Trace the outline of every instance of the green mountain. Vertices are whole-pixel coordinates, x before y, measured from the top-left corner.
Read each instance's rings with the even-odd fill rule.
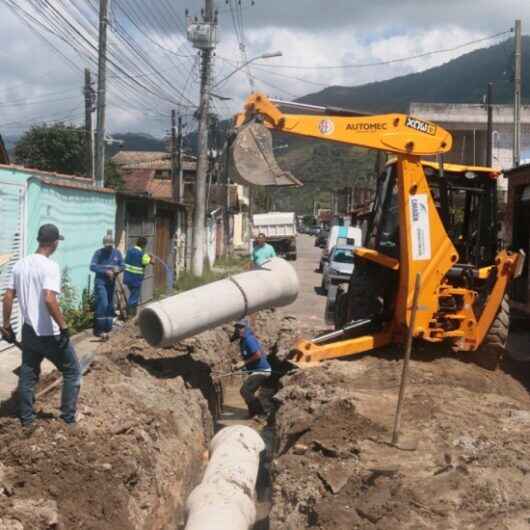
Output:
[[[421,72],[402,76],[388,80],[350,87],[332,86],[303,97],[297,101],[318,105],[331,105],[373,112],[406,112],[410,102],[465,103],[480,103],[486,91],[488,82],[494,82],[495,103],[510,103],[513,98],[513,80],[514,47],[513,38],[496,45],[470,52],[444,64]],[[530,69],[523,67],[523,102],[530,102]],[[523,62],[530,56],[530,37],[523,37]]]
[[[128,133],[116,133],[112,135],[112,138],[119,141],[106,147],[106,155],[109,159],[120,150],[137,151],[167,151],[167,143],[162,139],[157,138],[147,133]]]
[[[513,63],[514,49],[513,38],[499,44],[468,53],[442,65],[418,73],[406,75],[384,81],[351,87],[331,86],[321,91],[302,97],[298,102],[341,107],[376,113],[393,112],[408,112],[410,102],[463,103],[481,103],[489,82],[494,82],[495,103],[511,104],[513,96]],[[276,144],[288,144],[288,148],[278,151],[278,161],[282,167],[289,169],[296,177],[304,182],[304,187],[299,190],[272,192],[277,209],[293,209],[300,213],[308,213],[311,209],[313,199],[323,195],[324,190],[339,189],[354,183],[365,186],[374,183],[374,154],[348,146],[314,141],[286,135],[276,135]],[[530,102],[530,68],[523,68],[523,102]],[[523,62],[530,56],[530,37],[523,37]]]

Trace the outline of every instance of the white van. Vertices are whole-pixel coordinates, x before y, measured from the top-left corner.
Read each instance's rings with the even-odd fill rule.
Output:
[[[320,271],[323,271],[325,263],[327,262],[330,251],[335,246],[348,246],[357,247],[362,246],[362,231],[360,227],[344,226],[340,226],[336,225],[331,227],[328,239],[327,240],[326,245],[323,249],[320,264]]]

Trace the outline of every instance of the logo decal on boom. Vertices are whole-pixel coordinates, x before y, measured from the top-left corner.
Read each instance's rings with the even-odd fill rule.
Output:
[[[324,119],[319,122],[318,127],[319,130],[321,134],[325,135],[329,135],[333,133],[335,129],[335,127],[334,122],[328,119]]]
[[[436,133],[436,125],[418,119],[410,116],[407,117],[406,126],[416,130],[420,132],[428,134],[434,136]]]

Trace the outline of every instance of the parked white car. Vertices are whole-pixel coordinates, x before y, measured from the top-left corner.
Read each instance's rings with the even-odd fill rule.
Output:
[[[336,246],[331,249],[328,260],[324,265],[321,287],[326,294],[330,285],[338,285],[345,282],[348,282],[354,270],[354,246],[347,245],[349,246]]]

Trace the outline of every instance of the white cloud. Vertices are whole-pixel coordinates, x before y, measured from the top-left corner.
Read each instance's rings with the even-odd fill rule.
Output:
[[[256,0],[256,5],[243,11],[248,58],[275,50],[283,51],[283,57],[271,59],[252,66],[251,71],[256,77],[256,87],[272,95],[286,99],[317,91],[327,85],[353,86],[422,70],[445,62],[474,48],[376,67],[349,69],[302,70],[271,68],[270,65],[322,66],[383,61],[456,45],[508,29],[518,17],[523,19],[523,29],[530,26],[530,4],[525,0],[505,0],[501,5],[490,0],[400,0],[399,4],[391,0]],[[83,60],[61,41],[55,39],[53,43],[80,67],[75,69],[40,39],[3,4],[0,8],[0,29],[3,39],[0,85],[0,134],[11,134],[27,127],[37,118],[50,119],[71,116],[81,123],[84,103],[81,92],[84,66],[95,69],[94,65]],[[150,76],[173,99],[180,99],[177,90],[184,90],[189,99],[197,102],[198,70],[190,76],[189,72],[197,54],[178,30],[184,25],[175,16],[184,12],[184,0],[172,2],[175,19],[165,19],[162,10],[169,3],[158,0],[151,0],[143,18],[138,19],[144,34],[140,34],[122,14],[120,6],[135,5],[134,13],[142,1],[123,0],[115,2],[114,19],[138,38],[150,60],[174,86],[172,91],[160,77],[155,77],[130,50],[125,50],[113,34],[109,40],[121,66],[142,84],[147,84]],[[135,96],[113,77],[109,75],[108,127],[110,131],[148,131],[162,136],[167,129],[172,103],[156,98],[133,84]],[[221,37],[215,62],[217,80],[231,72],[241,60],[230,14],[222,0],[217,0],[220,11]],[[233,98],[229,103],[214,101],[215,109],[226,115],[237,111],[250,89],[245,73],[241,71],[214,92]],[[77,6],[90,13],[87,0],[76,0]],[[54,4],[67,12],[67,5],[56,0]],[[165,52],[162,48],[169,48],[184,58]],[[200,2],[196,0],[191,10],[199,11]]]

